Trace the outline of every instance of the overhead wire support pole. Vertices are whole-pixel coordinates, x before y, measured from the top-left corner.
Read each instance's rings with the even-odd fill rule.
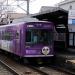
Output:
[[[8,0],[7,1],[7,10],[6,8],[7,12],[7,20],[9,24],[9,20],[8,11]]]
[[[31,0],[27,0],[27,15],[29,15],[29,1]]]

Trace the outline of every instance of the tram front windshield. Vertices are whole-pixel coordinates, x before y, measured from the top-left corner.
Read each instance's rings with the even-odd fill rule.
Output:
[[[41,43],[44,44],[48,44],[52,43],[53,35],[52,31],[47,29],[28,29],[30,30],[26,30],[26,43],[29,44],[37,44]]]

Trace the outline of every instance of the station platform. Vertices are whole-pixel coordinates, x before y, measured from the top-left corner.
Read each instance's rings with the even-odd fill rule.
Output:
[[[56,56],[56,62],[58,66],[59,64],[59,66],[64,68],[74,73],[74,75],[75,75],[75,54],[65,53],[57,53]]]
[[[72,71],[75,72],[75,60],[66,60],[66,65],[65,66]]]
[[[57,57],[63,58],[69,60],[75,60],[75,54],[71,54],[65,53],[66,54],[62,53],[57,53],[56,56]]]
[[[75,49],[69,48],[65,49],[64,51],[60,52],[56,52],[56,55],[54,56],[59,57],[70,60],[75,60]]]

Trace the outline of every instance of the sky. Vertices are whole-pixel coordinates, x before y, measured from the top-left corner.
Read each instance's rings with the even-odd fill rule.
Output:
[[[42,6],[53,6],[62,1],[65,1],[63,0],[30,0],[30,4],[29,7],[30,5],[29,10],[30,14],[38,13],[40,10]],[[27,10],[26,5],[27,7],[26,2],[25,0],[24,0],[3,0],[4,5],[5,4],[7,4],[7,1],[8,1],[8,5],[12,5],[11,6],[11,9],[10,6],[7,7],[9,8],[4,7],[3,9],[8,10],[6,9],[10,9],[8,11],[12,10],[10,11],[14,10],[18,13],[26,13],[26,8]],[[2,1],[2,0],[1,1],[0,3],[3,4],[1,3]],[[15,5],[16,5],[16,6],[15,7]],[[18,5],[18,6],[17,7],[17,5]]]

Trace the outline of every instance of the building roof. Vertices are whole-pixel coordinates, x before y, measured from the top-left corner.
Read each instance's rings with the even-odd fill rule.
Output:
[[[65,10],[61,8],[57,7],[42,7],[40,12],[36,14],[35,14],[31,17],[35,17],[39,19],[40,20],[50,21],[53,22],[56,27],[60,24],[64,24],[65,28],[69,28],[67,26],[68,22],[67,24],[68,18],[68,11]]]
[[[66,13],[69,11],[66,11],[63,9],[59,7],[53,7],[43,6],[40,11],[40,12],[33,15],[34,16],[43,14],[50,13],[58,11],[62,11]]]
[[[57,4],[59,5],[63,5],[69,3],[75,2],[75,0],[65,0]]]

